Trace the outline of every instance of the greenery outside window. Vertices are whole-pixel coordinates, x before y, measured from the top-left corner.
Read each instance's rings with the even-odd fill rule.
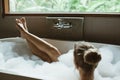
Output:
[[[56,14],[60,13],[64,14],[68,13],[66,14],[92,14],[90,13],[99,14],[119,14],[120,10],[120,0],[4,0],[5,8],[5,13],[14,14],[26,14],[24,13],[31,14],[31,13],[38,14]]]

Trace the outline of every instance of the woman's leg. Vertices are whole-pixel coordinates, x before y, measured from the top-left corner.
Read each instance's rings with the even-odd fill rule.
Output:
[[[20,18],[22,19],[16,19],[16,25],[18,26],[16,26],[20,32],[22,37],[25,38],[28,43],[28,44],[31,49],[33,53],[34,54],[38,56],[45,61],[49,62],[53,62],[58,60],[58,58],[60,55],[61,54],[59,50],[54,46],[42,39],[28,32],[25,18]]]

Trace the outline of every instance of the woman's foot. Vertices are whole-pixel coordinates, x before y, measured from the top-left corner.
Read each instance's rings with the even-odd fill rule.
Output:
[[[26,24],[26,21],[24,17],[23,18],[17,19],[16,20],[16,26],[20,33],[22,38],[25,38],[24,32],[28,32]]]
[[[20,18],[20,19],[24,26],[25,30],[27,30],[28,32],[28,30],[25,17],[24,17]]]

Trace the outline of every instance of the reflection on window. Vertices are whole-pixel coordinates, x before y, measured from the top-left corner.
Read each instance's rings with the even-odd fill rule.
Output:
[[[10,8],[10,12],[41,12],[39,13],[44,12],[120,12],[120,0],[9,0]]]

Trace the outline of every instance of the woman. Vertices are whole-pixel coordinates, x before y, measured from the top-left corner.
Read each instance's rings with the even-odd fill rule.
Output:
[[[101,59],[101,56],[96,48],[92,45],[85,42],[84,42],[80,44],[76,44],[74,50],[74,61],[75,65],[78,70],[80,74],[80,78],[82,78],[79,80],[94,80],[94,71],[98,64]],[[16,19],[16,26],[20,32],[21,33],[21,37],[25,38],[29,45],[29,46],[31,49],[33,53],[34,54],[41,58],[43,60],[49,62],[53,62],[58,61],[58,58],[61,54],[59,50],[54,46],[40,38],[28,32],[28,31],[25,18],[24,17],[20,19]]]

